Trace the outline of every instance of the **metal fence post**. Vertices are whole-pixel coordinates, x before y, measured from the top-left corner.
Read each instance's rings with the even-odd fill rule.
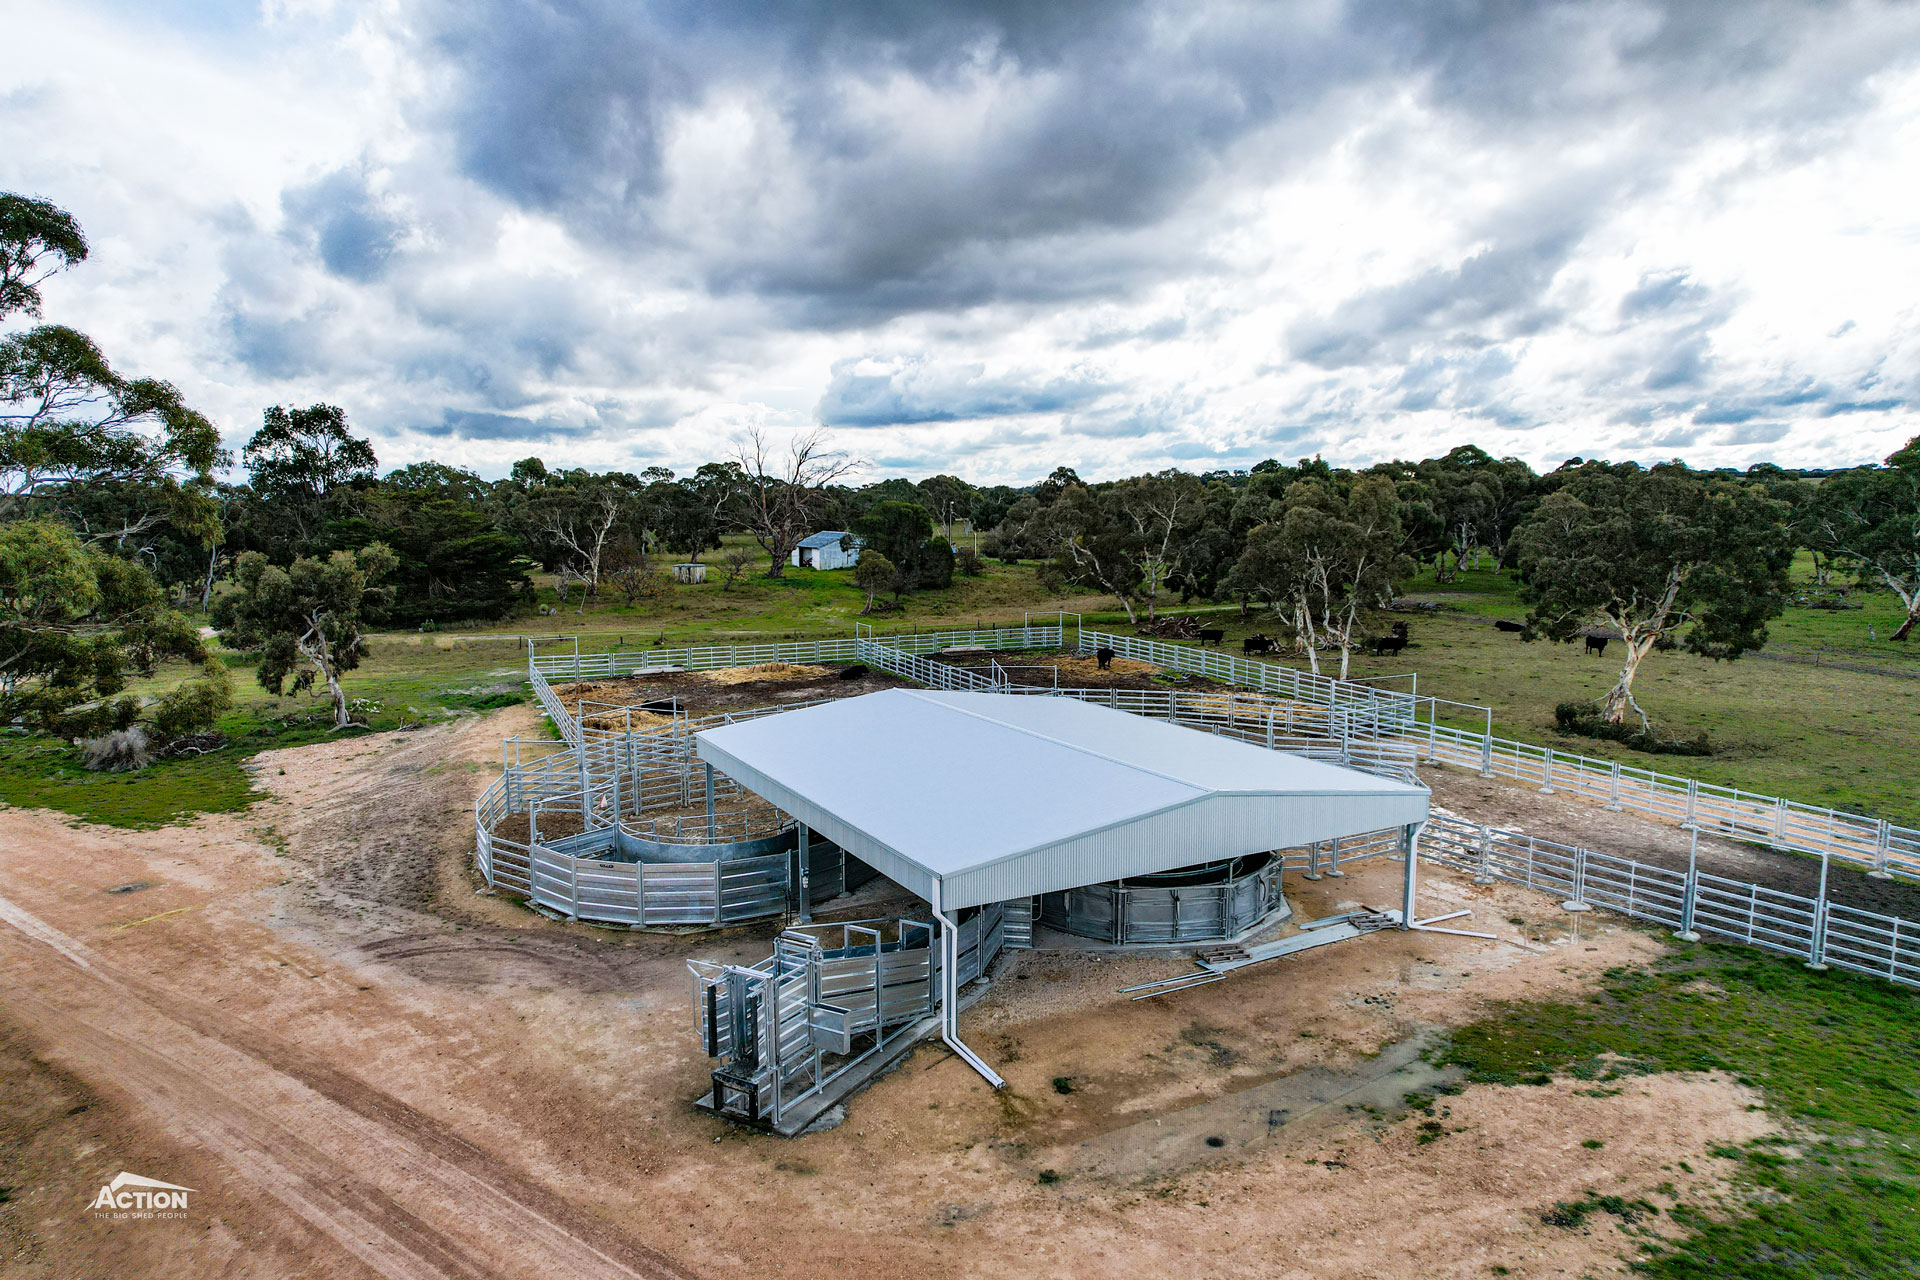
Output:
[[[1346,874],[1339,869],[1340,837],[1334,837],[1329,843],[1330,864],[1326,875],[1330,878],[1344,878]]]
[[[1478,864],[1473,883],[1477,885],[1490,885],[1495,881],[1491,873],[1490,860],[1492,841],[1492,828],[1482,825],[1479,829],[1478,846]]]
[[[1318,881],[1323,879],[1319,869],[1320,863],[1320,841],[1309,841],[1309,867],[1303,878],[1309,881]]]
[[[1490,706],[1486,714],[1486,726],[1482,741],[1480,776],[1484,778],[1494,777],[1493,762],[1493,734],[1492,711]]]
[[[1622,768],[1620,762],[1616,761],[1611,763],[1609,782],[1609,795],[1608,802],[1604,807],[1606,811],[1617,812],[1621,810],[1620,791]]]
[[[1582,847],[1576,847],[1574,851],[1573,895],[1561,904],[1564,910],[1571,912],[1587,912],[1592,908],[1584,900],[1584,886],[1586,869],[1587,851]]]
[[[714,889],[715,901],[713,923],[717,926],[723,923],[723,895],[724,861],[717,861],[713,864],[714,874]]]
[[[1878,820],[1875,841],[1874,868],[1866,874],[1877,879],[1891,879],[1891,873],[1888,869],[1892,825],[1890,820]]]
[[[1695,828],[1691,839],[1685,891],[1683,896],[1681,929],[1673,935],[1684,941],[1697,942],[1701,938],[1694,926],[1694,921],[1698,890],[1697,851],[1698,832]]]
[[[1820,972],[1829,968],[1824,959],[1828,906],[1827,896],[1830,858],[1829,853],[1823,852],[1821,860],[1821,871],[1818,894],[1814,911],[1809,948],[1809,956],[1806,967]]]
[[[1554,788],[1552,784],[1552,776],[1555,751],[1551,748],[1545,748],[1543,755],[1543,767],[1542,782],[1539,792],[1546,795],[1554,794]]]
[[[1687,803],[1684,827],[1697,830],[1698,782],[1692,778],[1687,780]]]

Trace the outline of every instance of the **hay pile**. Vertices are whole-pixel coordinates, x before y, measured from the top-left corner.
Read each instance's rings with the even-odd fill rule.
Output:
[[[699,673],[702,677],[716,683],[729,685],[775,681],[810,680],[826,678],[835,673],[825,666],[775,662],[768,662],[745,667],[719,669]]]
[[[1148,663],[1116,656],[1107,671],[1102,672],[1092,656],[1063,656],[1051,661],[1059,670],[1063,683],[1070,677],[1091,680],[1109,679],[1118,676],[1150,676],[1158,673],[1159,668]],[[1038,673],[1014,672],[1016,682]]]
[[[674,724],[672,717],[634,709],[630,712],[622,711],[596,712],[588,715],[581,720],[583,727],[596,730],[625,731],[630,723],[632,731],[641,732]]]
[[[556,695],[570,707],[582,700],[620,705],[636,704],[661,695],[653,691],[647,683],[631,678],[608,680],[590,680],[552,686]]]

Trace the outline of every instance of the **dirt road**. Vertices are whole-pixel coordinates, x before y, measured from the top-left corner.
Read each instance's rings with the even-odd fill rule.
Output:
[[[234,1034],[213,1011],[186,997],[156,989],[10,901],[0,900],[0,959],[8,976],[10,1012],[40,1041],[54,1045],[63,1068],[134,1096],[174,1142],[202,1146],[365,1268],[390,1280],[459,1280],[464,1277],[617,1277],[623,1280],[680,1280],[689,1273],[593,1222],[408,1106],[255,1033]]]
[[[1617,1273],[1632,1246],[1605,1223],[1580,1233],[1543,1225],[1538,1210],[1591,1189],[1657,1198],[1682,1159],[1703,1172],[1672,1190],[1693,1203],[1717,1193],[1706,1148],[1768,1130],[1750,1092],[1720,1077],[1649,1078],[1602,1099],[1568,1088],[1470,1089],[1446,1102],[1445,1137],[1427,1142],[1393,1104],[1398,1076],[1367,1077],[1409,1037],[1471,1017],[1487,998],[1576,993],[1607,967],[1643,961],[1659,944],[1640,932],[1560,915],[1549,900],[1430,875],[1422,905],[1467,910],[1502,942],[1386,933],[1236,974],[1230,981],[1135,1006],[1115,989],[1175,971],[1181,960],[1035,952],[1012,957],[961,1029],[1011,1082],[996,1095],[945,1051],[926,1047],[854,1101],[841,1128],[788,1142],[741,1133],[689,1109],[708,1069],[689,1027],[685,958],[759,958],[772,934],[765,927],[685,938],[560,925],[473,890],[470,806],[506,733],[530,727],[521,709],[479,722],[267,754],[258,775],[273,797],[247,814],[143,833],[88,827],[44,812],[0,811],[0,1244],[8,1272],[39,1280],[100,1277],[845,1277],[910,1273],[994,1276],[1484,1276],[1496,1264],[1521,1277]],[[184,1219],[96,1219],[86,1206],[120,1170],[194,1188]],[[1395,867],[1364,863],[1346,881],[1288,882],[1303,917],[1393,897]],[[1312,1126],[1272,1120],[1305,1085],[1357,1074],[1356,1103],[1318,1107]]]

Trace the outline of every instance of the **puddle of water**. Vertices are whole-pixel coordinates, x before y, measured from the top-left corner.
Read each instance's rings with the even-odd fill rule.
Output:
[[[1435,1068],[1422,1057],[1437,1033],[1426,1031],[1387,1046],[1380,1054],[1347,1070],[1310,1068],[1178,1111],[1114,1130],[1080,1144],[1071,1161],[1074,1173],[1130,1180],[1152,1179],[1247,1156],[1251,1149],[1286,1139],[1290,1144],[1362,1118],[1393,1118],[1405,1113],[1405,1095],[1458,1080],[1459,1070]]]

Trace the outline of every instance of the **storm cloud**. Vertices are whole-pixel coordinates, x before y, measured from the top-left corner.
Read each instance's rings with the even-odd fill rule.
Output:
[[[60,65],[0,72],[0,183],[72,206],[102,249],[50,295],[137,369],[175,379],[238,438],[267,404],[307,398],[343,403],[393,463],[433,456],[495,473],[536,445],[562,464],[689,466],[719,455],[744,427],[839,429],[878,466],[1029,480],[1065,463],[1093,476],[1165,465],[1236,465],[1309,446],[1345,463],[1439,451],[1467,440],[1549,465],[1570,454],[1845,463],[1879,455],[1914,431],[1920,359],[1909,298],[1891,282],[1920,274],[1900,173],[1917,168],[1920,10],[1882,3],[1713,5],[1669,0],[1603,4],[972,3],[418,0],[372,14],[269,8],[217,34],[111,3],[30,10],[20,29],[79,50]]]

